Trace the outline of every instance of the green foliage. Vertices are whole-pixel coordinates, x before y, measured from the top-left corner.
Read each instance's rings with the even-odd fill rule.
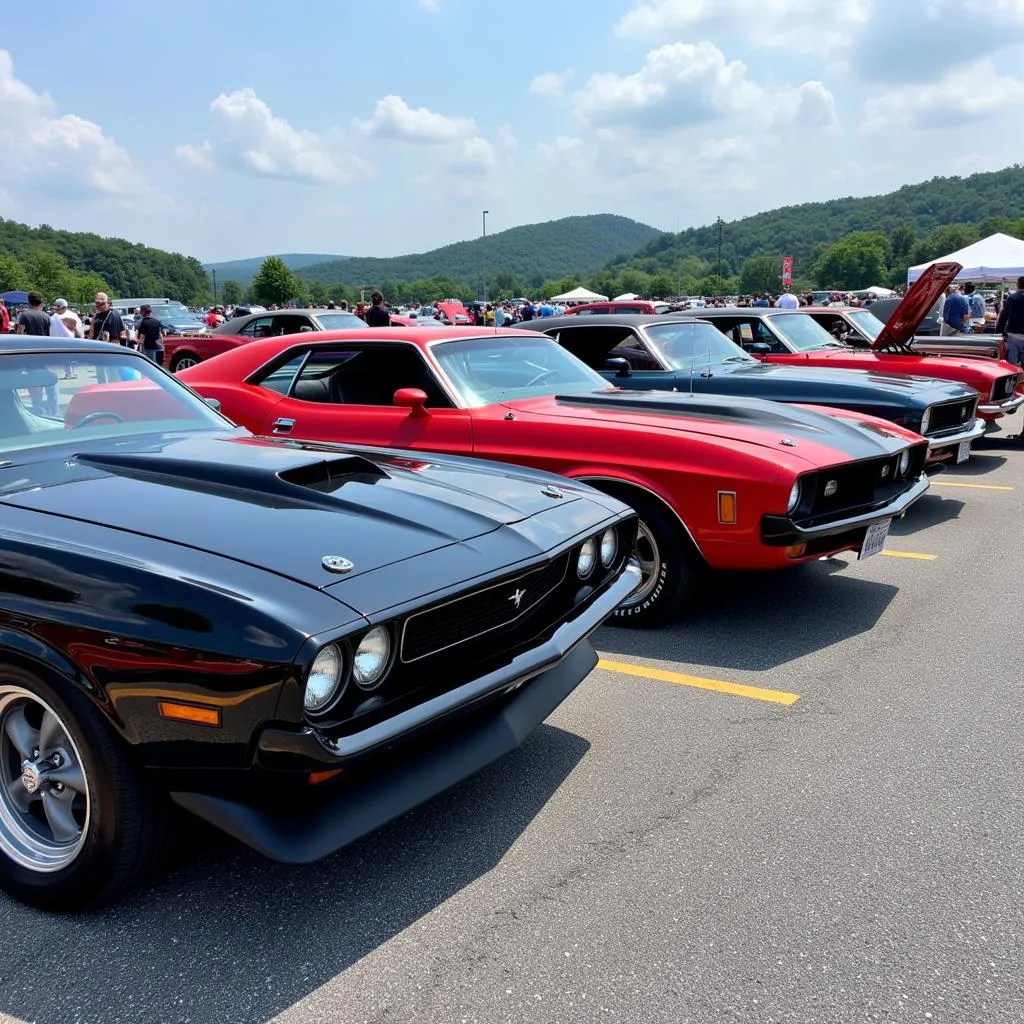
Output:
[[[217,299],[223,305],[235,306],[241,304],[244,298],[244,290],[242,284],[235,280],[227,280],[219,287]]]
[[[0,251],[12,257],[29,268],[33,260],[44,259],[38,266],[46,280],[27,282],[33,287],[42,289],[48,302],[57,296],[48,294],[48,288],[61,279],[55,264],[42,257],[47,253],[61,258],[67,270],[75,274],[94,275],[90,281],[103,280],[103,289],[113,298],[131,296],[164,296],[188,303],[200,302],[210,292],[206,276],[198,260],[114,238],[105,238],[95,234],[60,231],[46,225],[34,228],[0,218]],[[82,279],[68,278],[63,290],[69,292],[82,285]]]
[[[489,276],[506,273],[519,276],[535,290],[546,279],[557,279],[570,274],[581,276],[591,273],[617,253],[631,251],[658,233],[652,228],[624,217],[609,215],[593,215],[518,227],[483,238],[453,244],[425,253],[385,259],[353,258],[298,269],[298,275],[308,281],[318,280],[372,288],[387,280],[413,281],[445,276],[480,287],[484,270]]]
[[[878,232],[854,232],[831,245],[823,252],[816,265],[816,278],[820,287],[853,290],[865,288],[882,281],[886,274],[888,251],[888,240]]]
[[[218,278],[237,280],[245,288],[251,284],[265,257],[253,258],[203,264],[205,272],[216,271]],[[288,253],[290,254],[276,254],[291,271],[295,272],[303,268],[327,262],[346,260],[347,256],[331,254]]]
[[[753,255],[744,261],[741,268],[739,278],[739,290],[746,294],[757,294],[766,292],[777,293],[781,285],[782,271],[782,257],[775,255]]]
[[[19,261],[9,254],[0,252],[0,291],[21,290],[28,290],[31,286],[25,268]]]
[[[261,265],[251,284],[250,292],[257,301],[265,305],[281,305],[296,297],[299,290],[299,283],[280,257],[267,257]]]

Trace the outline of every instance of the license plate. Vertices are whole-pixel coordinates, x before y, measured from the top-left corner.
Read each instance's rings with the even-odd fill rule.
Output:
[[[859,553],[859,559],[864,559],[880,553],[883,549],[890,528],[891,520],[886,520],[869,527],[867,531]]]
[[[961,464],[969,460],[971,449],[971,441],[964,441],[959,443],[956,459],[956,464]]]

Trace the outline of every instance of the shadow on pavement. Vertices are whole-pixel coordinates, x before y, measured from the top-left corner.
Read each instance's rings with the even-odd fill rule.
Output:
[[[937,481],[962,477],[984,476],[1001,468],[1008,462],[1007,456],[996,453],[996,445],[983,452],[973,451],[970,459],[965,463],[959,466],[951,466],[937,477]],[[1006,441],[997,446],[1003,449],[1006,445]]]
[[[168,1021],[227,1024],[269,1020],[324,984],[495,867],[583,757],[590,743],[574,734],[543,724],[513,753],[401,819],[319,863],[301,869],[272,863],[190,818],[177,868],[148,887],[97,913],[79,917],[44,916],[0,896],[6,935],[21,936],[0,955],[0,1013],[43,1024],[80,1020],[93,1024]],[[37,965],[59,947],[63,966],[60,981]],[[409,971],[430,970],[425,963],[409,965]]]
[[[930,493],[921,498],[908,512],[905,518],[892,521],[890,528],[890,535],[900,537],[913,535],[938,525],[958,519],[965,505],[964,501],[935,493]]]
[[[766,671],[872,629],[898,592],[898,587],[849,576],[835,576],[857,557],[855,553],[785,571],[770,573],[723,573],[710,576],[701,600],[678,622],[652,631],[604,627],[596,637],[596,647],[605,654],[677,661],[731,670]]]

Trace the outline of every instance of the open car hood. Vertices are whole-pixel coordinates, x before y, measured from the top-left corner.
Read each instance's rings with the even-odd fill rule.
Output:
[[[947,287],[951,284],[962,269],[962,265],[956,262],[932,263],[910,288],[903,300],[895,310],[871,347],[876,351],[908,344],[912,339],[918,326]]]

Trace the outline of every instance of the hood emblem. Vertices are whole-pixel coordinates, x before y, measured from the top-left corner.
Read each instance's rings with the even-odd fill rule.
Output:
[[[797,443],[793,440],[788,438],[784,438],[778,443],[782,446],[793,448],[797,448]]]
[[[892,468],[887,465],[882,468],[881,472],[881,476],[883,480],[888,478]]]
[[[329,572],[340,574],[344,574],[350,572],[354,569],[354,563],[341,556],[329,555],[322,558],[322,567]]]
[[[564,493],[558,488],[553,486],[547,486],[542,489],[541,493],[546,496],[555,500],[560,500],[565,497]]]
[[[514,603],[514,607],[517,611],[521,604],[522,600],[526,595],[526,590],[522,589],[517,589],[509,598],[510,601]]]
[[[838,490],[838,481],[834,480],[829,480],[826,484],[824,490],[824,497],[830,497],[836,494]]]

